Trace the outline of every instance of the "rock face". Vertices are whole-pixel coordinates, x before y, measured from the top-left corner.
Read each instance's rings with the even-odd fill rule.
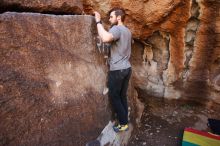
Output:
[[[83,6],[81,2],[81,0],[55,0],[51,1],[45,0],[0,0],[0,11],[14,11],[35,12],[48,13],[57,14],[55,13],[64,14],[81,14],[83,10]]]
[[[27,13],[5,13],[0,15],[0,98],[0,145],[83,145],[90,140],[95,139],[101,132],[110,119],[111,111],[108,105],[108,98],[102,95],[102,91],[106,81],[106,67],[104,64],[103,57],[99,55],[95,44],[96,31],[93,17],[87,16],[63,16],[47,15]]]
[[[210,98],[220,103],[220,92],[219,88],[220,86],[219,82],[220,68],[220,62],[218,61],[220,57],[220,48],[218,42],[220,41],[219,34],[218,26],[220,13],[220,1],[199,1],[198,6],[200,9],[200,14],[198,18],[199,19],[194,22],[199,21],[199,25],[198,30],[194,31],[194,35],[192,35],[191,44],[187,42],[187,46],[193,47],[193,51],[191,59],[188,65],[189,66],[188,71],[186,71],[187,76],[184,80],[184,86],[185,92],[184,96],[191,98],[197,98],[197,100],[201,100],[205,101]],[[192,15],[191,20],[196,17]],[[186,32],[193,32],[193,30]]]
[[[176,9],[184,9],[183,5],[186,3],[189,3],[189,0],[162,0],[164,1],[156,0],[119,0],[121,1],[115,0],[106,0],[102,1],[98,0],[84,0],[83,3],[84,7],[84,11],[91,14],[93,10],[99,10],[106,21],[107,23],[108,19],[106,15],[109,10],[113,7],[123,7],[126,11],[127,17],[125,22],[128,27],[132,30],[134,38],[141,38],[143,39],[152,34],[156,29],[163,28],[167,31],[172,31],[173,27],[175,27],[176,26],[171,24],[173,23],[177,23],[187,21],[184,18],[188,16],[188,13],[184,14],[182,14],[182,19],[176,19],[175,15],[170,17],[171,14],[172,16],[173,11],[181,11]],[[166,20],[170,23],[169,27],[166,27]],[[167,17],[171,18],[172,19],[167,19]],[[161,24],[165,24],[162,27]]]
[[[134,69],[134,78],[135,86],[146,90],[146,93],[152,96],[179,99],[195,100],[204,102],[211,99],[216,102],[220,103],[219,80],[220,80],[219,45],[219,11],[220,5],[218,0],[166,0],[162,2],[158,0],[134,1],[123,0],[119,1],[112,0],[108,1],[88,0],[84,0],[84,11],[88,13],[95,9],[100,11],[107,22],[106,14],[111,7],[123,7],[126,11],[127,17],[125,22],[132,31],[135,42],[133,46],[133,50],[132,61]]]

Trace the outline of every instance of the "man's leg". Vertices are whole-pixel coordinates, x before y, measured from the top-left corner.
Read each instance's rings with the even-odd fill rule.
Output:
[[[116,113],[120,124],[125,125],[123,124],[127,124],[127,120],[126,122],[127,116],[125,115],[127,115],[123,105],[122,104],[120,95],[123,78],[123,75],[122,75],[120,70],[116,70],[118,71],[110,71],[109,74],[108,84],[109,90],[109,96],[112,102],[112,105]]]
[[[126,112],[126,116],[127,116],[126,120],[128,124],[128,108],[127,97],[127,93],[129,82],[131,76],[132,70],[131,72],[131,68],[130,68],[124,71],[125,77],[124,77],[122,85],[120,94],[121,100],[122,106],[123,104],[124,109]]]

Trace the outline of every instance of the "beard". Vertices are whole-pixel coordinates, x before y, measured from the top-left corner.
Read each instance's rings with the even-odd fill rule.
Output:
[[[118,21],[114,21],[116,22],[111,23],[111,27],[115,26],[113,25],[118,25]]]

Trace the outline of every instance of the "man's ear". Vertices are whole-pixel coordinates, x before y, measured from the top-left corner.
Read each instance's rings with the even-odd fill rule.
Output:
[[[119,21],[120,20],[121,22],[121,16],[119,16],[121,15],[117,16],[117,20]]]

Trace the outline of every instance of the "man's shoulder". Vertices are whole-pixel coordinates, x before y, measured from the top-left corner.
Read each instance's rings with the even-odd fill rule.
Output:
[[[111,27],[109,31],[110,32],[120,32],[125,33],[125,32],[130,34],[131,35],[132,35],[130,29],[124,25],[115,25]]]
[[[116,29],[114,28],[119,29],[128,29],[129,31],[129,28],[125,25],[114,25],[109,29]]]
[[[131,35],[132,35],[131,31],[127,26],[123,26],[123,28],[121,29],[123,29],[128,33]]]
[[[131,33],[130,29],[126,26],[124,25],[120,27],[122,28],[121,29],[125,30]]]
[[[116,25],[115,25],[111,27],[110,30],[116,30],[121,29]]]

